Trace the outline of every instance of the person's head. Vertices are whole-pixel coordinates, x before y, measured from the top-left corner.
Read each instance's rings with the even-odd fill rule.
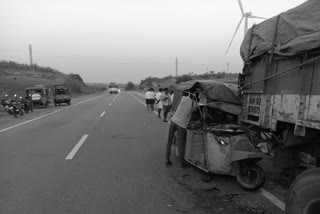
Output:
[[[170,95],[173,95],[175,93],[173,92],[175,91],[171,90],[169,91]]]
[[[161,88],[159,88],[159,92],[163,92],[163,89]]]
[[[164,93],[168,94],[169,92],[168,88],[164,88]]]
[[[150,88],[150,91],[153,92],[155,90],[152,88]]]

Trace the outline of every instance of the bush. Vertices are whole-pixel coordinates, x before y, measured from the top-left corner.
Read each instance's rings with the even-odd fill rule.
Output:
[[[193,79],[191,75],[181,75],[183,76],[178,76],[176,80],[177,85],[179,83],[188,81]]]
[[[135,90],[135,86],[134,83],[133,83],[129,81],[126,86],[125,89],[126,90],[130,91],[131,90]]]

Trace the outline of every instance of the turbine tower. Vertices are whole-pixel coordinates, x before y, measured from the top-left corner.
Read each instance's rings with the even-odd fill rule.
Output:
[[[246,12],[245,14],[241,0],[238,0],[238,1],[242,15],[242,16],[238,24],[231,41],[225,54],[226,55],[232,43],[237,32],[239,28],[242,23],[243,20],[245,20],[244,29],[244,36],[245,36],[248,30],[248,19],[250,18],[263,19],[267,19],[263,17],[254,16],[253,17],[252,12]]]

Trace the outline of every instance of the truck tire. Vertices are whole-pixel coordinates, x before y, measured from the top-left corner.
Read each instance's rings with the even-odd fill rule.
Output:
[[[320,213],[320,168],[314,168],[316,169],[311,169],[304,172],[297,177],[290,187],[287,201],[286,206],[286,214],[316,214]]]
[[[68,101],[67,103],[70,107],[71,102],[72,101]]]
[[[255,164],[241,164],[240,166],[239,164],[239,169],[236,175],[237,182],[239,183],[241,187],[248,190],[253,191],[260,189],[264,184],[266,180],[265,174],[262,168],[259,166]]]

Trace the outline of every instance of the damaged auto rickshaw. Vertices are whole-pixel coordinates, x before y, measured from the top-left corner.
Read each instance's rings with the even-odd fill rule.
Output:
[[[198,93],[200,99],[198,112],[193,112],[187,130],[186,143],[184,155],[184,160],[208,173],[223,174],[235,176],[237,181],[241,187],[250,190],[256,190],[262,187],[265,182],[265,175],[263,169],[256,163],[263,158],[264,154],[257,149],[250,141],[245,132],[238,122],[238,117],[242,110],[240,101],[232,90],[222,83],[209,80],[200,80],[196,81],[190,81],[179,84],[175,90],[172,111],[174,112],[178,106],[183,93],[190,93],[196,96]],[[179,148],[176,145],[176,150]]]

